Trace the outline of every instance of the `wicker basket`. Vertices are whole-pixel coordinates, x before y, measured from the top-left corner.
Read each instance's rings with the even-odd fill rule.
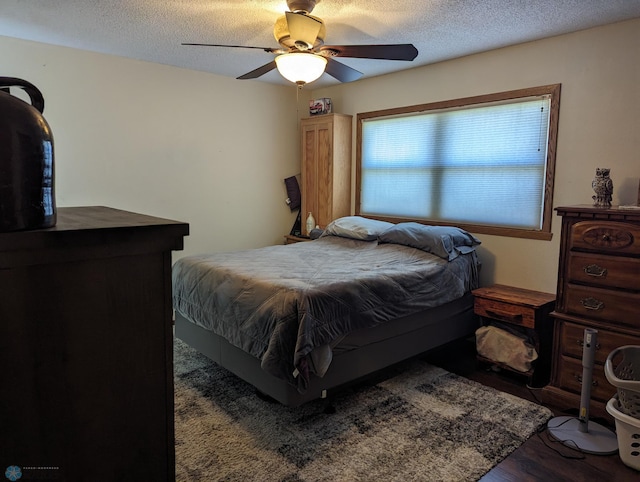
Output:
[[[636,470],[640,471],[640,420],[629,416],[619,411],[620,405],[617,397],[613,397],[606,405],[606,410],[615,420],[617,438],[620,458],[624,464]]]
[[[620,411],[625,414],[640,420],[640,346],[630,345],[617,348],[610,353],[605,363],[605,373],[606,377],[611,384],[617,388]],[[619,354],[623,355],[621,361],[614,367],[613,361]]]

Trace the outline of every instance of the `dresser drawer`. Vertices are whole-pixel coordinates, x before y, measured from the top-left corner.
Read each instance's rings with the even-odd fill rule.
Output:
[[[570,249],[587,250],[602,253],[612,253],[640,255],[640,243],[634,241],[640,239],[640,226],[623,223],[613,222],[583,221],[574,224],[571,228],[570,241]]]
[[[640,303],[640,295],[591,287],[568,284],[565,292],[566,298],[566,308],[567,312],[595,320],[603,321],[640,329],[640,319],[638,307]]]
[[[596,363],[604,364],[607,357],[613,350],[621,346],[640,344],[640,338],[604,330],[598,330],[595,355],[595,359]],[[561,338],[561,350],[563,355],[573,357],[581,360],[583,355],[584,331],[586,327],[568,322],[562,322],[560,334]]]
[[[581,360],[562,356],[558,360],[558,384],[563,389],[580,395],[582,388],[582,381],[583,369]],[[593,374],[591,390],[591,398],[603,402],[607,402],[616,392],[616,388],[609,383],[604,373],[604,369],[602,365],[596,364],[593,369]]]
[[[626,289],[640,291],[640,258],[628,258],[612,256],[605,256],[586,253],[580,253],[572,252],[569,254],[568,277],[570,282],[584,283],[596,286]]]
[[[474,301],[474,312],[479,315],[488,318],[512,324],[523,326],[529,328],[535,328],[535,309],[531,307],[516,305],[511,303],[476,297]]]

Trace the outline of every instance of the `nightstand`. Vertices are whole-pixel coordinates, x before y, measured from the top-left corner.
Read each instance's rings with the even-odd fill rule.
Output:
[[[553,323],[549,316],[555,305],[555,294],[546,293],[502,285],[495,285],[488,287],[478,288],[472,292],[474,296],[474,312],[482,318],[484,323],[498,322],[497,326],[502,323],[525,335],[534,342],[538,357],[530,371],[525,373],[513,370],[507,366],[479,356],[479,359],[509,370],[528,376],[530,384],[535,387],[541,387],[549,383],[550,373]]]
[[[311,241],[310,237],[297,236],[293,235],[286,235],[284,236],[285,240],[284,243],[285,245],[290,244],[301,242]]]

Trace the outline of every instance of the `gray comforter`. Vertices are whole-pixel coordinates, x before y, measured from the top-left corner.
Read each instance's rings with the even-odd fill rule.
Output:
[[[260,359],[262,368],[275,376],[290,381],[303,392],[311,372],[321,376],[330,362],[330,345],[353,330],[379,324],[454,300],[477,286],[477,258],[475,251],[448,261],[412,247],[328,236],[314,241],[235,252],[183,257],[173,266],[173,300],[175,309],[191,321],[225,338],[232,344]]]

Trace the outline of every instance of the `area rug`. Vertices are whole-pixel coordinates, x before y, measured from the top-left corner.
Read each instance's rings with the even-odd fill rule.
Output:
[[[296,481],[474,481],[480,478],[519,446],[553,416],[546,408],[466,379],[418,360],[405,363],[365,383],[356,385],[339,393],[329,402],[322,400],[291,409],[259,397],[251,386],[176,339],[175,344],[175,394],[176,480],[180,482],[193,481],[291,482]]]

